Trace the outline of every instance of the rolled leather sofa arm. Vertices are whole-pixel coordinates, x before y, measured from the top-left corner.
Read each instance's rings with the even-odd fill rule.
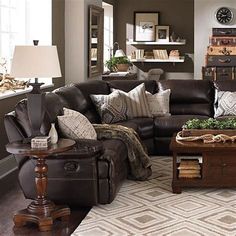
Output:
[[[102,155],[104,151],[103,143],[102,142],[97,140],[83,139],[77,139],[76,142],[75,146],[71,149],[65,152],[61,153],[55,154],[47,158],[64,158],[67,156],[73,156],[77,158],[87,158],[91,157],[98,156]]]
[[[15,116],[15,112],[14,111],[5,115],[4,120],[5,129],[8,137],[9,142],[12,143],[10,142],[20,141],[24,139],[25,137],[25,135],[23,131],[20,127],[19,123],[17,121]]]

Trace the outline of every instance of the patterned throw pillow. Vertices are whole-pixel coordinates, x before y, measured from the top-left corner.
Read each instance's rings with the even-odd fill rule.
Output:
[[[96,107],[99,114],[101,118],[102,123],[115,123],[121,121],[127,120],[127,114],[126,116],[127,110],[127,106],[124,98],[120,93],[119,91],[115,91],[108,95],[90,95],[91,98]]]
[[[218,91],[218,105],[216,109],[215,116],[215,118],[221,116],[225,116],[236,115],[236,92],[222,91]]]
[[[152,115],[149,109],[149,107],[147,99],[145,92],[145,87],[144,83],[142,83],[127,93],[123,91],[116,89],[112,89],[112,91],[119,91],[122,95],[123,93],[127,106],[127,114],[129,119],[131,119],[137,117],[152,117]]]
[[[171,90],[169,89],[167,89],[167,90],[159,92],[160,93],[152,94],[146,91],[146,94],[150,111],[153,116],[168,116],[170,115],[169,110],[169,103]]]
[[[64,115],[56,117],[58,118],[58,122],[59,128],[63,136],[67,138],[74,139],[92,139],[96,140],[97,139],[97,135],[95,130],[93,126],[90,122],[84,115],[79,112],[70,109],[64,108],[63,107],[64,113]]]

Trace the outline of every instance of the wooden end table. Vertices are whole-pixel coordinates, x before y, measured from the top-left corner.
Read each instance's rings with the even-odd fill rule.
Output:
[[[173,174],[172,189],[173,193],[181,193],[183,187],[236,187],[236,148],[236,143],[229,142],[225,143],[218,143],[204,144],[203,141],[196,141],[192,142],[182,141],[176,141],[176,135],[174,135],[171,141],[170,148],[173,152]],[[202,159],[201,168],[201,178],[178,178],[178,166],[179,164],[177,159],[179,154],[189,154],[192,156],[196,155],[201,155]]]
[[[10,143],[6,145],[6,149],[10,154],[29,156],[36,159],[37,163],[35,167],[35,180],[37,196],[35,200],[31,202],[29,206],[25,209],[19,211],[14,215],[13,220],[16,227],[24,226],[28,222],[33,222],[39,225],[39,231],[48,231],[52,229],[53,222],[56,218],[60,218],[64,221],[69,221],[70,209],[68,206],[57,206],[51,201],[46,198],[47,190],[47,184],[48,180],[47,177],[48,167],[46,163],[46,159],[49,155],[66,151],[70,149],[75,145],[75,141],[68,139],[59,139],[58,143],[50,146],[46,149],[32,149],[30,144],[25,144],[18,142]]]

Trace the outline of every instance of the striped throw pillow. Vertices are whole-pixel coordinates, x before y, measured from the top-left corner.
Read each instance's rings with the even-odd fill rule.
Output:
[[[127,115],[129,119],[131,119],[137,117],[152,117],[152,115],[150,111],[147,99],[145,92],[145,87],[144,83],[142,83],[127,93],[123,91],[119,90],[118,91],[124,96],[127,106]],[[118,89],[112,89],[112,91],[116,91]]]

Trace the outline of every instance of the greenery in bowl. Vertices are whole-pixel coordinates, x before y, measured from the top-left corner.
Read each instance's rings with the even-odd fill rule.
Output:
[[[111,71],[117,71],[117,65],[120,64],[126,64],[130,66],[132,66],[132,64],[128,58],[129,57],[123,56],[125,57],[113,57],[105,62],[106,67]]]
[[[220,130],[229,129],[236,129],[236,118],[229,118],[221,120],[213,119],[214,118],[210,118],[205,120],[196,119],[188,120],[183,127],[183,129],[216,129]]]

